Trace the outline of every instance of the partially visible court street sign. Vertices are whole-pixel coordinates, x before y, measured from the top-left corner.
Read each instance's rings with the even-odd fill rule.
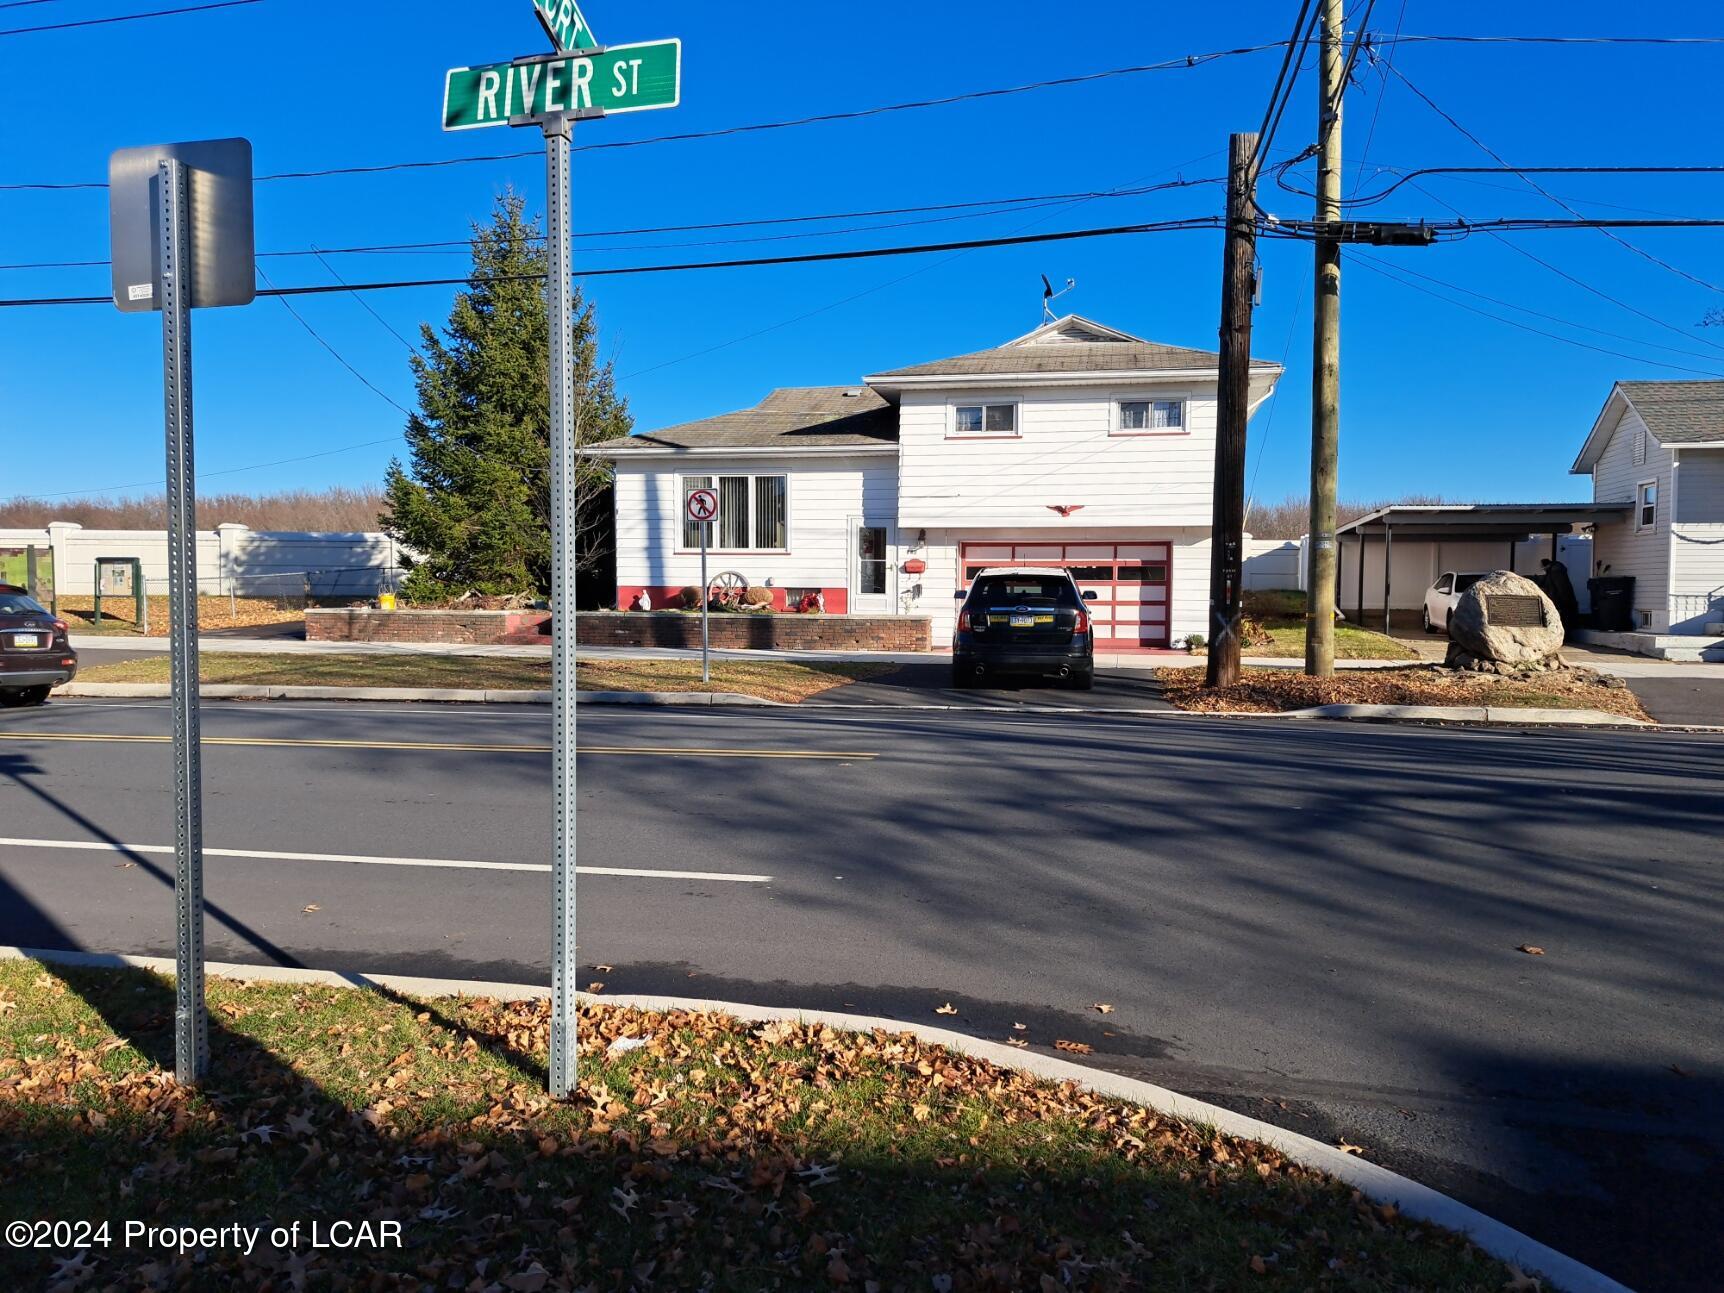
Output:
[[[450,70],[446,76],[443,128],[450,131],[493,126],[529,124],[558,113],[600,112],[608,114],[675,107],[680,101],[680,40],[674,39],[608,47],[595,55],[567,54]]]
[[[555,43],[558,50],[564,52],[592,49],[598,44],[575,0],[534,0],[536,12],[547,33]]]

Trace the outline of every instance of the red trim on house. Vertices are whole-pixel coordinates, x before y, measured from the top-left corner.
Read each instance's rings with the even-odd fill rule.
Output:
[[[1093,588],[1101,595],[1089,604],[1097,651],[1128,652],[1165,649],[1171,646],[1171,543],[1154,539],[1121,542],[1020,540],[1005,539],[961,544],[958,570],[959,588],[968,588],[971,568],[992,565],[1044,565],[1053,567],[1108,568],[1108,578],[1079,577],[1080,587]],[[1120,578],[1121,568],[1139,568],[1148,565],[1162,565],[1164,579]],[[1152,606],[1162,609],[1161,621],[1120,618],[1128,611],[1140,617]],[[1006,550],[1010,555],[973,556],[977,550]],[[1143,595],[1143,590],[1160,590],[1161,596],[1155,600]],[[1039,555],[1054,550],[1059,556]]]
[[[618,610],[635,609],[636,599],[644,592],[649,597],[652,610],[673,609],[681,605],[681,591],[686,585],[663,586],[624,585],[618,584]],[[848,590],[842,587],[820,587],[826,612],[833,614],[848,613]],[[772,589],[774,609],[781,612],[788,611],[787,594],[791,589],[776,587]],[[797,585],[794,590],[799,594],[808,590]]]

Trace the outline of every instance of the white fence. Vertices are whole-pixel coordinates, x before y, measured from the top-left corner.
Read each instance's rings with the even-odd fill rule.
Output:
[[[259,532],[230,522],[196,535],[199,592],[208,595],[301,597],[367,597],[396,588],[403,575],[400,549],[389,535],[380,533]],[[56,522],[42,529],[0,529],[0,549],[36,548],[49,550],[57,595],[91,595],[95,589],[95,565],[97,558],[138,558],[149,591],[166,593],[168,569],[167,536],[162,530],[87,530],[76,524]]]
[[[1247,536],[1245,543],[1245,559],[1243,563],[1243,589],[1250,590],[1298,589],[1302,586],[1301,545],[1299,540],[1257,539]]]

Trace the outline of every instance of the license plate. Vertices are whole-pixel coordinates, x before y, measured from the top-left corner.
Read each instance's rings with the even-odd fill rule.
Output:
[[[36,634],[21,634],[13,634],[13,643],[16,648],[41,648],[44,644],[42,635]]]
[[[1021,615],[1015,614],[1010,617],[1009,626],[1013,628],[1027,628],[1034,627],[1037,619],[1032,615]]]

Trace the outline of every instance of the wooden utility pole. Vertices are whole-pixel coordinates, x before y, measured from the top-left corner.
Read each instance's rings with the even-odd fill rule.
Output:
[[[1211,546],[1210,627],[1206,685],[1214,687],[1231,685],[1239,679],[1246,446],[1246,426],[1249,410],[1250,355],[1255,259],[1255,156],[1258,134],[1236,133],[1230,136],[1220,333],[1220,351]]]
[[[1340,236],[1318,233],[1315,250],[1311,470],[1308,532],[1306,674],[1328,678],[1334,673],[1334,625],[1337,600],[1338,552],[1335,539],[1339,425]],[[1321,228],[1334,228],[1340,220],[1342,132],[1344,0],[1322,0],[1318,130],[1318,160],[1315,220]]]

